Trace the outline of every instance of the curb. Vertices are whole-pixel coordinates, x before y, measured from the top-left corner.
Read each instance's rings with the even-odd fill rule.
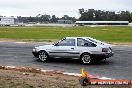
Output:
[[[60,74],[71,76],[81,77],[82,75],[83,74],[76,73],[72,73],[60,71],[54,70],[49,70],[39,69],[28,67],[24,67],[10,66],[4,66],[0,65],[0,69],[7,70],[12,70],[17,71],[26,72],[39,73],[51,73],[55,74],[53,73]],[[89,78],[93,79],[97,79],[108,80],[114,80],[112,78],[104,77],[97,76],[91,75],[89,75]]]

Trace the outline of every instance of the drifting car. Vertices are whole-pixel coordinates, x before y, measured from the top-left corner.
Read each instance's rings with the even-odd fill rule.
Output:
[[[50,58],[65,58],[80,59],[82,63],[87,64],[89,64],[94,61],[106,60],[106,58],[108,58],[114,55],[113,50],[112,52],[112,47],[111,45],[95,39],[90,37],[67,37],[54,44],[49,45],[45,45],[36,47],[32,50],[33,55],[41,61],[46,61]]]

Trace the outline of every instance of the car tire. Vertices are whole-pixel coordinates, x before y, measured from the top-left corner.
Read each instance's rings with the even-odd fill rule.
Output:
[[[92,60],[91,56],[89,55],[91,54],[82,54],[81,56],[81,60],[83,64],[91,64]]]
[[[39,60],[43,62],[47,61],[49,57],[48,53],[45,51],[40,51],[38,55]]]

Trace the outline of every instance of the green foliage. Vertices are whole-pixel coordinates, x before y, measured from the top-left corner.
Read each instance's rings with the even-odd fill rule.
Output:
[[[80,11],[79,12],[81,16],[79,19],[79,20],[84,21],[127,21],[132,22],[132,12],[126,11],[114,12],[116,11],[108,11],[96,10],[92,9],[84,10],[83,8],[78,10]]]
[[[28,17],[23,17],[19,16],[17,17],[19,21],[19,22],[28,23],[28,22],[32,22],[39,23],[37,22],[42,23],[57,23],[59,19],[60,20],[70,20],[74,22],[76,21],[76,18],[75,17],[71,17],[67,15],[65,15],[62,17],[61,18],[57,17],[54,15],[51,16],[51,15],[44,14],[44,15],[39,14],[35,17],[30,17],[32,16]]]
[[[118,27],[106,26],[108,27],[104,26],[106,27],[0,27],[0,38],[18,39],[36,39],[34,40],[41,39],[59,39],[69,36],[84,36],[89,37],[87,36],[92,37],[103,41],[112,42],[132,42],[132,27],[124,27],[126,26],[122,27]]]

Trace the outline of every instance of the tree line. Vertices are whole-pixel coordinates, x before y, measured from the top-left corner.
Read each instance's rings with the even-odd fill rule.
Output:
[[[128,11],[121,11],[117,12],[113,11],[106,11],[100,10],[90,9],[86,10],[82,8],[83,9],[79,9],[79,12],[81,16],[80,17],[78,20],[85,21],[127,21],[132,22],[132,12]]]
[[[51,15],[53,16],[45,14],[43,15],[39,14],[35,17],[30,17],[32,16],[28,17],[23,17],[19,16],[17,17],[20,23],[21,22],[28,23],[28,22],[43,23],[57,23],[59,19],[60,20],[70,20],[74,22],[78,20],[81,21],[127,21],[132,22],[132,12],[128,11],[121,11],[117,12],[113,11],[108,11],[100,10],[90,9],[86,10],[82,8],[83,9],[79,9],[79,11],[80,17],[78,19],[74,17],[71,17],[67,15],[65,15],[62,17],[61,18],[57,17],[55,16],[57,15]]]
[[[67,15],[64,15],[64,16],[60,18],[55,16],[55,15],[50,16],[50,15],[45,14],[43,15],[39,14],[35,17],[30,17],[32,16],[28,17],[23,17],[19,16],[16,18],[20,21],[18,22],[28,23],[29,22],[42,23],[57,23],[59,19],[60,20],[70,20],[74,22],[76,21],[76,18],[75,17],[71,17]]]

